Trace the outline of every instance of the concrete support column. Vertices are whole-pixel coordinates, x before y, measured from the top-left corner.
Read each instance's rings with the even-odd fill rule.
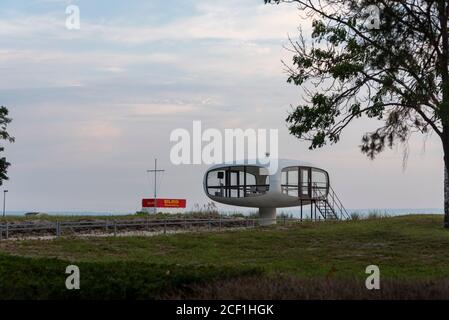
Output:
[[[259,208],[259,219],[260,217],[259,224],[262,226],[266,226],[276,224],[276,208]]]

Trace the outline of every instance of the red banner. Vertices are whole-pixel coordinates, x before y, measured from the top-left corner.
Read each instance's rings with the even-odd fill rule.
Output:
[[[186,199],[156,199],[156,207],[159,208],[186,208]],[[142,202],[142,207],[145,208],[153,208],[155,207],[154,203],[154,199],[143,199]]]

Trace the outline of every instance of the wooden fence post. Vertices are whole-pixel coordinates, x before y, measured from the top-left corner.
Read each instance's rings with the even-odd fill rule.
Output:
[[[5,237],[6,241],[9,237],[9,224],[7,221],[6,223]]]
[[[116,220],[114,220],[114,237],[117,236],[117,227]]]

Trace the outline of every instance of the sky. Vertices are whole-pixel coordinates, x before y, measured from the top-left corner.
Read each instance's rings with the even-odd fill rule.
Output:
[[[279,129],[279,157],[307,161],[327,170],[334,188],[347,208],[441,208],[443,199],[443,169],[441,144],[435,135],[424,140],[421,135],[410,139],[407,166],[403,169],[403,151],[401,147],[385,152],[374,161],[368,159],[358,150],[363,132],[376,128],[377,122],[364,119],[358,120],[343,133],[340,143],[312,151],[308,150],[308,144],[289,135],[285,121],[291,106],[297,104],[303,95],[301,89],[288,83],[282,60],[289,63],[288,38],[297,36],[300,23],[307,35],[311,21],[303,20],[293,4],[264,5],[263,0],[208,0],[134,0],[130,1],[98,0],[61,1],[57,0],[1,0],[0,8],[0,104],[8,107],[13,121],[8,129],[17,142],[6,146],[6,157],[12,164],[9,170],[10,179],[2,187],[8,189],[7,211],[75,211],[132,212],[140,209],[141,198],[152,196],[152,184],[146,170],[152,168],[155,156],[166,171],[159,181],[161,197],[188,199],[188,207],[208,203],[201,186],[206,165],[173,165],[170,161],[170,133],[177,128],[191,129],[193,120],[200,120],[205,128],[251,128]],[[67,30],[66,25],[66,9],[67,5],[77,5],[80,10],[81,26],[80,30]]]

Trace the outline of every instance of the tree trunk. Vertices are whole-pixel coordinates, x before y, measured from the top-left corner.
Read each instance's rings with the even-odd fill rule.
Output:
[[[444,228],[449,229],[449,127],[443,124],[443,129],[441,137],[444,159],[443,157],[444,163],[444,185],[443,183],[444,191]]]
[[[437,64],[438,72],[441,76],[442,80],[441,84],[442,98],[439,113],[441,117],[443,130],[441,136],[443,145],[444,157],[444,227],[449,229],[449,149],[449,62],[449,36],[448,23],[447,25],[448,18],[446,1],[439,1],[437,4],[438,8],[441,31],[442,51]]]
[[[444,159],[444,226],[445,228],[449,228],[449,173],[448,169],[449,165],[449,160],[447,156],[445,156]]]

